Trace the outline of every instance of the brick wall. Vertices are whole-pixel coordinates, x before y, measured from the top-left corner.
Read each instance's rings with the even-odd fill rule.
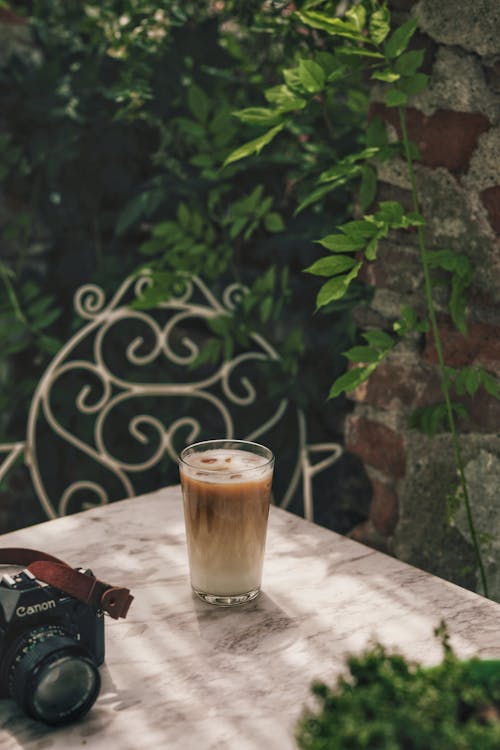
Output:
[[[410,13],[419,18],[419,30],[411,46],[427,48],[426,70],[430,75],[429,89],[411,100],[407,116],[410,137],[418,144],[421,156],[416,172],[426,226],[426,240],[430,249],[446,248],[468,255],[477,271],[468,295],[468,335],[462,336],[454,328],[446,312],[446,294],[442,289],[435,292],[446,363],[454,367],[480,365],[494,375],[500,375],[500,36],[500,3],[496,0],[471,3],[467,0],[396,0],[389,4],[397,21],[404,21]],[[441,402],[434,341],[430,335],[415,335],[401,343],[369,381],[350,394],[356,405],[346,424],[347,449],[362,459],[373,487],[369,520],[356,527],[351,536],[391,552],[407,561],[466,586],[478,587],[462,509],[452,527],[446,520],[446,497],[456,480],[455,463],[449,434],[443,433],[431,439],[408,427],[413,409]],[[480,531],[490,532],[494,538],[485,550],[494,597],[500,600],[500,581],[496,561],[500,552],[500,503],[495,504],[496,490],[500,483],[500,403],[481,390],[474,399],[463,399],[471,415],[460,423],[461,438],[475,519]],[[423,279],[415,233],[403,233],[382,245],[378,260],[364,270],[364,280],[376,287],[371,306],[355,312],[361,327],[380,326],[390,332],[403,304],[424,311]],[[379,168],[379,200],[399,200],[406,206],[410,205],[409,185],[404,163],[392,162]],[[381,104],[381,92],[374,90],[371,114],[381,116],[393,137],[399,129],[397,111]]]

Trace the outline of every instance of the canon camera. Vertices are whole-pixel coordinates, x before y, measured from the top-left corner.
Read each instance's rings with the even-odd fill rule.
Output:
[[[29,715],[48,724],[60,724],[72,721],[84,715],[96,700],[100,687],[99,665],[104,662],[104,619],[103,612],[39,580],[27,569],[15,575],[3,575],[0,581],[0,698],[12,697]],[[91,571],[77,569],[81,573],[92,575]]]

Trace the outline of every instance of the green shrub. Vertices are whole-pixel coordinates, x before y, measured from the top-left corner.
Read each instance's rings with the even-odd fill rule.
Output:
[[[500,745],[500,695],[499,662],[475,660],[463,662],[456,657],[447,644],[445,635],[445,655],[442,663],[431,669],[409,662],[401,655],[390,653],[379,644],[348,660],[349,675],[339,678],[335,688],[317,682],[312,688],[319,704],[317,712],[308,711],[300,722],[297,731],[298,746],[303,750],[496,750]]]

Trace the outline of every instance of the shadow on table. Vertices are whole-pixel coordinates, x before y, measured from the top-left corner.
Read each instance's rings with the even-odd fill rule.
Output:
[[[200,638],[215,651],[226,651],[239,654],[256,652],[263,653],[271,653],[285,649],[298,637],[299,624],[296,617],[291,617],[266,593],[262,592],[258,598],[251,602],[233,607],[221,607],[204,603],[193,594],[193,604],[198,624]]]

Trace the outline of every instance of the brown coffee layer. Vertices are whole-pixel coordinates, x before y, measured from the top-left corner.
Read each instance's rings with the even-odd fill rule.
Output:
[[[188,475],[181,468],[187,540],[193,587],[207,593],[228,596],[252,590],[260,585],[272,480],[271,471],[258,480],[225,482],[203,481]]]

